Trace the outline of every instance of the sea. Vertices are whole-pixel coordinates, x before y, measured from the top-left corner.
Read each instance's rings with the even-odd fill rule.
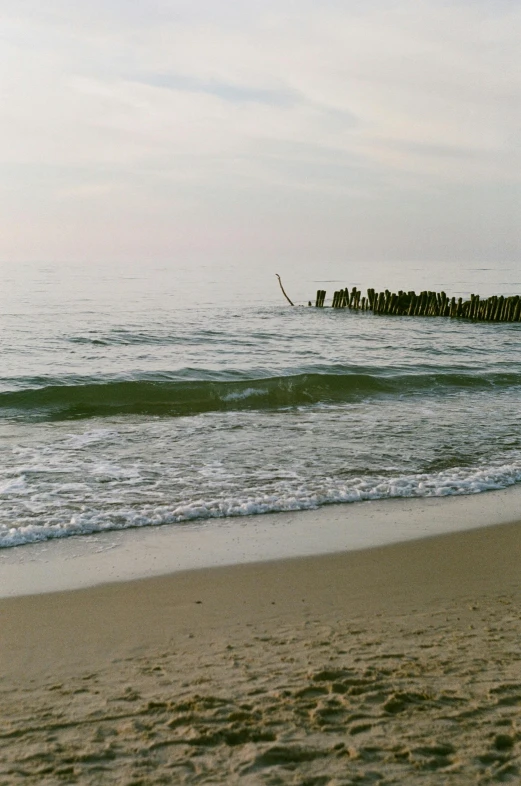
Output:
[[[218,528],[228,517],[241,517],[246,529],[260,514],[315,509],[335,503],[350,505],[365,501],[481,494],[521,483],[521,324],[494,324],[435,317],[396,317],[310,306],[318,288],[327,290],[326,306],[338,288],[446,291],[449,296],[521,294],[521,273],[515,261],[489,264],[483,261],[386,261],[265,259],[182,259],[82,263],[0,263],[0,549],[23,548],[26,544],[133,528]],[[277,273],[294,305],[290,306],[280,290]]]

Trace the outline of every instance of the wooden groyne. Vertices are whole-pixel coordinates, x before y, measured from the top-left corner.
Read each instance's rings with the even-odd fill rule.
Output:
[[[413,291],[392,293],[388,290],[380,292],[368,288],[366,296],[362,296],[361,291],[354,287],[339,290],[334,293],[331,307],[335,309],[349,309],[359,311],[370,311],[375,314],[405,316],[440,316],[492,322],[514,322],[521,321],[521,296],[494,296],[484,299],[472,293],[469,299],[450,297],[444,292],[423,291],[417,294]],[[326,296],[326,290],[318,290],[314,307],[324,307]]]

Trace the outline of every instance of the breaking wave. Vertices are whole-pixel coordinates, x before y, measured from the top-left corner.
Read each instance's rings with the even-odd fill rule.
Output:
[[[387,369],[379,373],[351,372],[337,369],[334,373],[305,373],[257,378],[224,380],[220,379],[112,379],[98,380],[94,379],[56,380],[48,381],[39,379],[22,388],[0,392],[0,413],[18,418],[59,420],[128,415],[182,416],[218,411],[254,409],[265,410],[326,403],[337,404],[359,399],[385,395],[395,396],[412,395],[425,392],[440,393],[462,390],[483,390],[521,386],[521,374],[509,372],[441,371],[397,373]]]

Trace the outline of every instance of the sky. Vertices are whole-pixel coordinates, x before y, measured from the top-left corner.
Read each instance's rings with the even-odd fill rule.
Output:
[[[105,260],[279,260],[320,259],[486,261],[516,260],[521,249],[521,4],[507,0],[190,0],[0,0],[0,260],[9,263],[36,260],[71,264]]]

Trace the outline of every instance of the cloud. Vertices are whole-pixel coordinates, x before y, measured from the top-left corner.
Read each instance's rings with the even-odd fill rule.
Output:
[[[49,235],[49,254],[58,253],[58,232],[51,227],[66,212],[80,228],[82,217],[102,248],[108,210],[119,227],[141,215],[143,236],[161,233],[163,248],[169,249],[166,215],[188,226],[211,225],[217,244],[234,234],[218,228],[247,220],[256,239],[268,218],[276,229],[282,246],[304,221],[318,233],[317,246],[333,233],[341,246],[346,227],[357,248],[381,249],[370,229],[369,203],[375,225],[397,229],[393,247],[419,248],[433,215],[453,234],[453,215],[461,216],[463,241],[472,248],[471,219],[461,194],[466,194],[483,220],[507,235],[513,248],[519,241],[519,229],[489,205],[487,193],[516,199],[520,178],[521,95],[518,38],[521,10],[512,2],[419,0],[379,1],[243,0],[187,2],[179,0],[93,0],[89,4],[55,0],[4,0],[0,63],[1,88],[0,117],[0,205],[5,225],[46,217],[38,232]],[[395,218],[414,203],[414,223],[404,229]],[[3,253],[14,253],[14,237]]]
[[[170,90],[197,93],[203,93],[233,103],[256,103],[287,107],[291,106],[298,102],[299,97],[296,91],[253,88],[228,82],[223,82],[216,80],[203,80],[188,76],[164,73],[130,76],[129,81]]]

